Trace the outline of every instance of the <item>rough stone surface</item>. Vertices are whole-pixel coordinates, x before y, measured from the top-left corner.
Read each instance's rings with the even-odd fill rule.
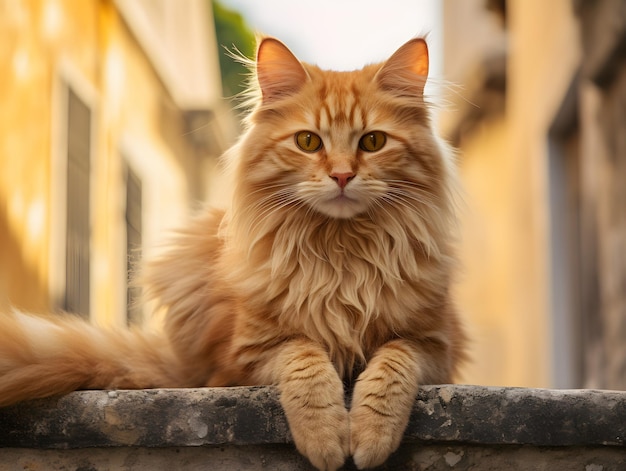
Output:
[[[67,448],[133,446],[138,447],[169,447],[238,444],[251,445],[290,442],[288,427],[274,389],[269,387],[243,388],[162,389],[146,390],[94,391],[80,391],[61,397],[28,402],[0,410],[0,447]]]
[[[565,446],[605,445],[622,446],[626,445],[626,392],[586,390],[558,390],[464,386],[453,386],[447,385],[424,388],[414,406],[413,415],[406,433],[406,439],[441,441],[459,441],[467,443],[510,445]]]
[[[308,470],[313,468],[295,451],[275,388],[270,387],[243,388],[147,390],[137,391],[81,391],[61,397],[28,402],[0,410],[0,470],[148,470],[171,469],[252,470]],[[590,390],[566,391],[443,385],[421,388],[402,446],[380,470],[499,470],[574,469],[584,471],[626,470],[626,392],[594,391]],[[344,469],[356,469],[349,462]]]

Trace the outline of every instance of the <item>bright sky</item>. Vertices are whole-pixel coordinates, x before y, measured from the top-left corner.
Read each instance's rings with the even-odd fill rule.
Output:
[[[221,0],[223,4],[240,12],[255,31],[274,36],[284,42],[301,60],[336,70],[349,70],[359,68],[366,64],[384,60],[405,42],[414,37],[428,34],[431,77],[440,78],[442,66],[442,0],[245,0]]]

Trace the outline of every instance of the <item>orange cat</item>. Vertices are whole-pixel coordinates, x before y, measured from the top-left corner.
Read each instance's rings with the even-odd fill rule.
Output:
[[[351,454],[360,469],[381,464],[399,446],[419,384],[451,382],[464,355],[465,338],[449,293],[454,260],[453,248],[455,178],[451,156],[433,133],[423,92],[429,66],[425,40],[411,39],[384,63],[352,72],[332,72],[299,62],[281,42],[267,37],[259,43],[256,65],[259,95],[242,139],[229,153],[234,172],[234,199],[227,213],[206,210],[172,241],[168,252],[145,267],[142,278],[147,296],[166,312],[165,337],[136,331],[104,331],[73,317],[42,318],[20,313],[0,315],[0,405],[87,388],[149,388],[277,384],[282,402],[297,448],[320,470],[337,470]],[[343,383],[354,382],[350,409],[346,409]]]

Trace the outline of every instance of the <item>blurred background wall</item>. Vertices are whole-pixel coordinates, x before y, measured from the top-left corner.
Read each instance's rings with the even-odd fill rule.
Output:
[[[445,80],[433,100],[443,104],[438,115],[441,133],[458,148],[458,162],[465,189],[460,252],[463,264],[456,294],[473,338],[472,361],[461,379],[468,383],[517,386],[626,388],[626,4],[625,0],[436,0],[427,2],[433,30],[435,83]],[[228,99],[240,90],[244,72],[225,56],[220,45],[237,47],[249,57],[253,52],[255,2],[194,0],[0,0],[0,306],[39,311],[71,310],[106,325],[141,322],[143,310],[134,303],[137,294],[128,285],[127,271],[140,253],[149,254],[156,241],[204,201],[225,205],[228,188],[218,169],[217,158],[234,140],[240,127]],[[411,2],[392,1],[372,7],[356,1],[331,5],[316,17],[317,3],[308,5],[308,33],[350,24],[350,8],[363,10],[375,20],[390,9],[398,20],[414,16]],[[383,39],[385,30],[396,31],[388,18],[366,40]],[[405,39],[423,30],[424,18],[415,13],[415,26]],[[263,3],[268,11],[279,8],[280,0]],[[304,32],[294,19],[292,36]]]
[[[106,324],[140,320],[142,311],[133,303],[134,293],[127,283],[127,272],[135,255],[152,246],[157,235],[181,221],[194,201],[206,200],[217,157],[233,140],[235,131],[230,112],[221,98],[221,84],[211,4],[203,0],[170,1],[166,0],[5,0],[0,3],[0,199],[0,305],[39,311],[64,308]]]
[[[475,363],[467,370],[468,378],[491,384],[575,387],[626,388],[626,2],[619,0],[556,0],[551,2],[518,0],[444,0],[445,76],[461,87],[451,87],[447,97],[452,105],[442,117],[444,133],[459,149],[459,165],[467,193],[467,210],[464,216],[462,255],[465,267],[458,290],[459,303],[468,310],[468,323],[474,332]]]

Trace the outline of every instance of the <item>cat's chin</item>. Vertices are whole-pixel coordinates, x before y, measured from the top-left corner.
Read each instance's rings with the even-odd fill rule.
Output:
[[[368,207],[363,203],[355,199],[343,196],[339,196],[322,202],[317,202],[315,209],[319,212],[327,216],[337,219],[349,219],[358,215],[366,211]]]

